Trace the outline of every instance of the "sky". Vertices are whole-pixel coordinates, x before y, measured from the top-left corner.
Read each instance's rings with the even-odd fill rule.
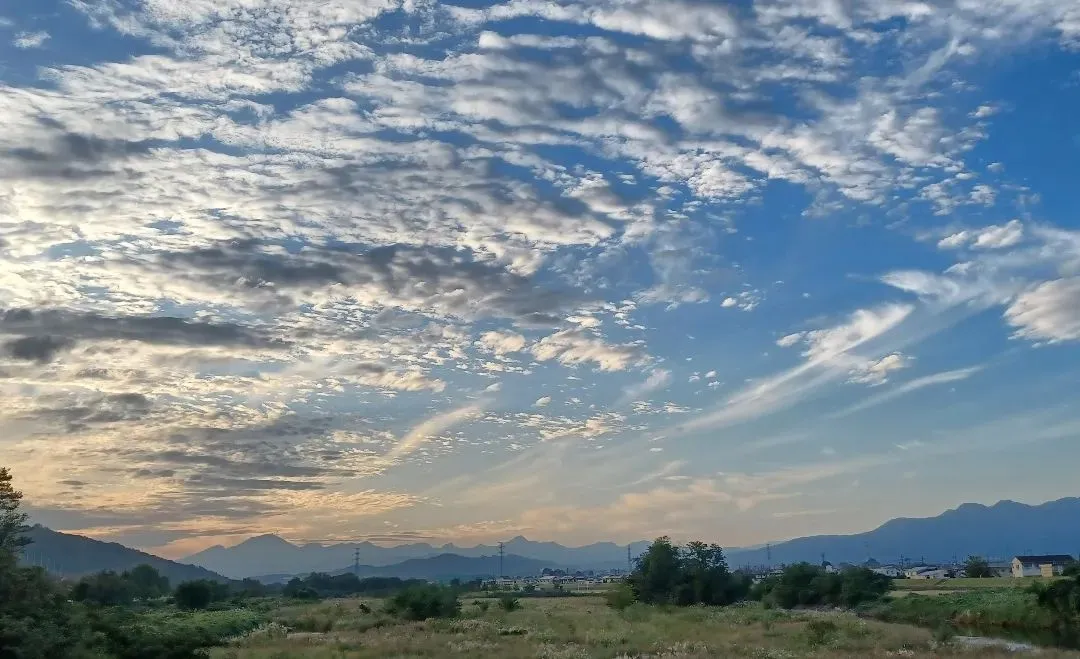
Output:
[[[1080,4],[1063,0],[508,0],[186,0],[7,0],[0,11],[0,463],[11,468],[36,522],[176,557],[267,532],[295,541],[492,542],[518,535],[570,544],[670,536],[744,546],[802,535],[862,531],[896,516],[929,516],[964,502],[1041,501],[1074,495],[1080,444],[1080,219],[1075,201],[1080,166]]]

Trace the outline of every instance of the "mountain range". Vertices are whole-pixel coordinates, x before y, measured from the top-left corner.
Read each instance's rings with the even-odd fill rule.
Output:
[[[826,535],[801,538],[753,550],[733,550],[727,554],[731,566],[778,564],[802,561],[819,562],[823,558],[833,563],[860,563],[872,558],[883,563],[896,563],[901,560],[943,562],[975,555],[1005,560],[1019,554],[1077,554],[1080,549],[1080,498],[1066,498],[1037,505],[1030,505],[1004,500],[991,506],[967,503],[931,518],[896,518],[871,531],[853,535]]]
[[[499,570],[498,546],[457,547],[451,544],[434,547],[423,542],[386,548],[369,542],[328,545],[313,543],[297,545],[271,534],[255,537],[229,548],[215,546],[176,562],[123,546],[34,526],[27,534],[33,542],[24,551],[23,562],[43,566],[56,574],[73,577],[104,570],[122,571],[146,562],[175,583],[187,580],[257,577],[271,583],[314,571],[338,573],[354,570],[350,566],[358,554],[361,576],[391,576],[432,579],[467,578],[495,575]],[[860,563],[872,558],[884,563],[925,560],[930,562],[947,561],[973,554],[1005,559],[1017,554],[1076,554],[1080,549],[1080,498],[1066,498],[1035,506],[1005,500],[993,505],[965,504],[931,518],[896,518],[873,530],[860,534],[811,536],[755,548],[731,549],[726,553],[731,567],[771,565],[804,561],[820,561]],[[572,548],[551,542],[534,542],[518,536],[504,544],[503,572],[507,575],[537,574],[546,567],[602,570],[627,566],[627,546],[604,542]],[[643,541],[630,544],[630,555],[640,555],[650,543]]]
[[[1080,548],[1080,498],[1067,498],[1035,506],[1005,500],[993,505],[965,504],[931,518],[896,518],[871,531],[852,535],[826,535],[801,538],[770,545],[727,551],[732,567],[826,560],[835,563],[860,563],[872,557],[881,562],[898,562],[902,557],[910,560],[947,561],[975,554],[1006,559],[1015,554],[1046,553],[1076,553]],[[275,535],[262,535],[228,548],[216,546],[182,559],[234,578],[272,574],[301,574],[313,571],[335,572],[351,562],[358,549],[361,564],[371,568],[384,568],[379,573],[405,576],[388,567],[406,561],[448,554],[476,558],[497,556],[497,546],[458,547],[451,544],[436,547],[422,542],[385,548],[368,542],[326,545],[314,543],[295,545]],[[606,542],[571,548],[552,542],[535,542],[519,536],[504,544],[505,553],[566,568],[601,570],[627,566],[627,546]],[[630,552],[635,556],[646,550],[648,541],[631,543]]]
[[[142,564],[148,564],[170,580],[173,585],[189,580],[208,579],[221,582],[229,581],[225,577],[203,567],[176,562],[114,543],[103,542],[82,536],[57,532],[36,524],[24,535],[33,541],[23,550],[22,563],[44,567],[51,573],[66,577],[76,577],[105,570],[122,572]]]
[[[199,565],[234,578],[255,577],[271,574],[305,574],[311,572],[333,572],[352,562],[357,555],[362,567],[381,568],[413,560],[448,555],[477,559],[487,557],[496,562],[499,551],[497,546],[479,545],[472,547],[459,547],[452,544],[437,546],[421,543],[384,547],[369,542],[328,544],[310,543],[299,545],[291,543],[275,535],[260,535],[228,548],[218,545],[184,558],[183,562]],[[627,565],[627,546],[608,542],[597,543],[581,547],[568,547],[552,542],[534,542],[520,536],[504,543],[504,554],[542,562],[546,565],[582,569],[598,569],[623,568]],[[631,544],[631,554],[639,554],[649,545],[648,541]]]
[[[447,581],[454,578],[465,580],[477,578],[491,578],[499,573],[500,563],[498,556],[471,557],[447,553],[428,557],[410,559],[387,566],[359,565],[330,571],[331,574],[354,572],[361,578],[374,577],[392,577]],[[502,560],[502,573],[506,576],[527,576],[536,575],[546,568],[557,568],[556,564],[546,561],[509,554],[505,554]],[[287,581],[296,574],[273,574],[254,577],[260,581],[267,584]]]

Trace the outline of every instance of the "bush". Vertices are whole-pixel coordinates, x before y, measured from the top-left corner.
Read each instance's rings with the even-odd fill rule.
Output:
[[[619,611],[623,611],[635,602],[635,598],[633,590],[627,582],[621,582],[604,594],[605,600],[608,606]]]
[[[214,594],[213,589],[209,582],[202,580],[183,582],[178,585],[174,594],[174,599],[178,607],[187,610],[195,610],[207,608],[214,599]]]
[[[892,587],[891,579],[864,568],[848,568],[839,573],[828,573],[822,568],[804,563],[789,566],[778,576],[767,579],[751,589],[751,596],[764,602],[766,606],[788,609],[799,607],[823,605],[850,608],[879,599]]]
[[[460,612],[460,603],[453,588],[429,584],[422,586],[415,586],[402,591],[390,598],[386,610],[389,614],[408,620],[424,620],[432,618],[447,618],[457,616]]]
[[[808,644],[813,647],[817,647],[829,643],[839,633],[839,627],[834,621],[826,619],[815,619],[808,622],[805,631]]]
[[[513,612],[522,608],[520,601],[514,596],[508,594],[506,595],[502,595],[499,599],[499,605],[501,609],[507,612]]]
[[[486,612],[489,608],[490,602],[486,600],[475,599],[473,603],[479,610],[481,612]]]

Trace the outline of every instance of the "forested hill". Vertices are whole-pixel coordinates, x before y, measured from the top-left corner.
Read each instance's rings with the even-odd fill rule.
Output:
[[[104,542],[81,536],[57,532],[37,524],[26,534],[33,542],[25,548],[22,559],[24,563],[42,566],[52,573],[68,577],[74,577],[106,570],[121,572],[141,564],[151,565],[174,584],[189,580],[208,579],[222,582],[229,581],[225,577],[201,567],[172,561],[114,543]]]

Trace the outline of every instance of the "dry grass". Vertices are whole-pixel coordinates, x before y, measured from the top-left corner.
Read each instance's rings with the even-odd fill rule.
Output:
[[[389,659],[451,657],[503,659],[615,659],[731,657],[772,658],[819,657],[1013,657],[1004,651],[936,645],[929,630],[862,620],[846,613],[784,613],[748,606],[723,609],[698,608],[666,610],[636,605],[620,613],[606,607],[600,598],[522,599],[523,610],[507,613],[492,606],[485,612],[467,602],[459,619],[400,622],[380,615],[378,603],[367,602],[373,612],[364,614],[355,599],[283,608],[274,612],[273,619],[293,630],[289,634],[256,632],[210,654],[214,659]],[[1038,655],[1046,659],[1080,658],[1080,654],[1045,651]]]

